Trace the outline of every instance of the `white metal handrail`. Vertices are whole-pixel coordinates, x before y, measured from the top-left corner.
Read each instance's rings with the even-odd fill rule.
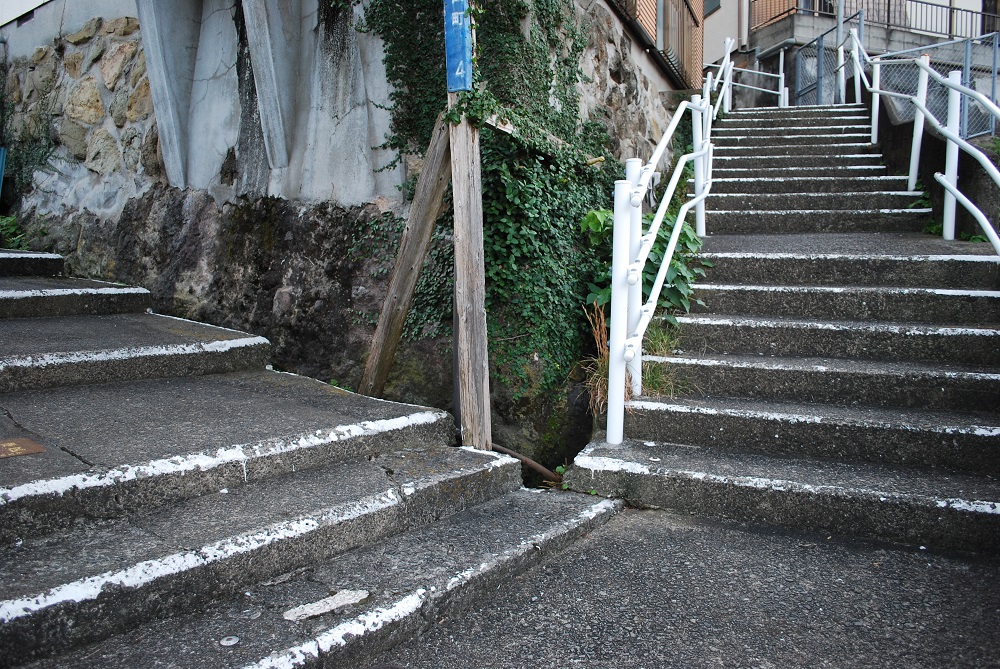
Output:
[[[636,158],[627,160],[625,178],[615,183],[614,207],[611,310],[609,328],[609,356],[607,442],[618,445],[624,438],[624,422],[626,377],[630,378],[632,395],[640,395],[642,387],[641,352],[642,339],[653,317],[687,216],[694,208],[696,234],[705,236],[704,200],[710,194],[712,179],[712,124],[721,109],[729,110],[735,66],[728,56],[735,41],[730,39],[726,43],[726,56],[719,70],[718,79],[709,73],[701,95],[696,95],[679,105],[666,131],[646,164]],[[672,142],[679,123],[687,112],[691,112],[693,152],[680,156],[647,230],[642,231],[642,204],[649,190],[652,179]],[[674,221],[669,240],[648,297],[643,303],[642,273],[666,216],[669,205],[689,164],[694,167],[694,196],[683,203]],[[710,95],[718,94],[718,99],[713,107]]]
[[[945,174],[936,173],[934,178],[946,188],[943,215],[943,237],[947,240],[955,239],[955,204],[962,204],[977,221],[996,252],[1000,256],[1000,238],[982,211],[957,189],[958,149],[962,149],[979,163],[994,182],[1000,188],[1000,171],[985,154],[960,136],[960,119],[961,99],[963,95],[980,103],[989,114],[1000,121],[1000,108],[990,99],[977,91],[961,84],[961,71],[952,71],[946,79],[932,68],[926,54],[918,58],[901,59],[883,56],[873,58],[868,55],[856,33],[852,28],[850,38],[853,43],[852,56],[858,76],[855,81],[857,99],[860,99],[861,84],[873,95],[871,143],[878,141],[879,100],[882,96],[909,101],[916,108],[908,181],[909,191],[916,187],[924,123],[928,123],[947,140]],[[917,94],[912,95],[881,89],[880,69],[883,63],[900,64],[913,63],[919,70]],[[931,78],[949,90],[947,125],[942,125],[926,106],[927,83]],[[870,81],[861,63],[862,59],[872,67],[872,77]]]

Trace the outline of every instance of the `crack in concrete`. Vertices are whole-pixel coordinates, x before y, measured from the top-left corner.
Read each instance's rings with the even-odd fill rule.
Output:
[[[31,436],[36,441],[42,444],[45,440],[43,436],[26,427],[17,420],[11,410],[5,407],[0,407],[7,419],[19,430]],[[59,449],[89,467],[93,467],[94,463],[87,460],[87,459],[65,447],[60,445]]]

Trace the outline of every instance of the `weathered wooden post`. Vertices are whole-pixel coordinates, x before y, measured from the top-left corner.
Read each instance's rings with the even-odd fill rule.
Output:
[[[484,268],[482,195],[479,132],[463,115],[459,124],[450,126],[450,135],[454,213],[455,281],[456,317],[454,327],[458,387],[456,401],[460,418],[460,431],[462,444],[489,451],[492,447]],[[473,36],[469,0],[444,0],[449,109],[458,104],[458,92],[472,90],[472,62]]]

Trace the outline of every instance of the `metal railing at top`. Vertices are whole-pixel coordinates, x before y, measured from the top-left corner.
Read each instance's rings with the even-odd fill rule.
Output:
[[[815,39],[799,48],[796,54],[796,87],[794,101],[795,105],[819,105],[844,102],[844,84],[848,76],[845,67],[847,63],[842,46],[845,38],[836,36],[839,31],[846,36],[845,29],[856,28],[860,36],[864,34],[866,13],[862,10],[845,18],[843,27],[834,27],[821,34]]]
[[[765,72],[743,68],[732,67],[732,78],[729,95],[724,104],[724,111],[728,112],[731,108],[732,89],[739,88],[755,91],[762,94],[775,96],[777,105],[783,108],[789,106],[789,90],[785,83],[785,73],[784,69],[785,57],[785,48],[780,48],[779,53],[778,73]],[[723,70],[726,64],[705,64],[705,69],[709,71],[707,75],[709,87],[714,89],[714,81],[721,81],[724,75]],[[763,84],[768,81],[774,82],[774,88],[766,88]],[[754,81],[754,84],[747,83],[747,80]],[[718,70],[717,76],[713,70]],[[758,83],[762,85],[753,85]]]
[[[899,29],[939,37],[972,37],[1000,30],[1000,16],[994,13],[965,9],[923,0],[845,0],[845,13],[864,11],[870,23],[892,29]],[[836,16],[837,0],[752,0],[750,8],[751,30],[756,31],[793,14],[803,13],[815,15]]]
[[[974,217],[996,252],[1000,255],[1000,237],[981,210],[958,190],[957,178],[959,149],[963,150],[977,161],[996,184],[1000,187],[1000,171],[985,154],[961,137],[962,104],[978,104],[995,119],[1000,119],[1000,109],[995,102],[981,93],[962,84],[962,72],[956,69],[944,77],[931,67],[929,55],[924,54],[917,58],[901,59],[894,54],[872,58],[865,50],[856,32],[852,30],[849,38],[852,42],[851,57],[859,76],[855,78],[855,94],[859,99],[862,85],[872,94],[872,144],[877,143],[880,102],[883,97],[907,101],[915,109],[908,186],[911,191],[916,188],[924,124],[929,124],[947,140],[945,172],[934,174],[934,179],[945,188],[945,199],[943,211],[943,237],[948,240],[955,239],[955,217],[956,203],[962,204]],[[884,60],[896,67],[908,65],[917,73],[917,89],[915,95],[884,89],[881,82]],[[948,100],[946,120],[943,124],[926,104],[928,88],[930,80],[947,89]]]
[[[626,385],[628,379],[633,395],[640,395],[642,386],[641,353],[642,339],[655,311],[688,212],[695,209],[695,230],[700,237],[705,235],[704,201],[711,189],[713,145],[711,141],[713,121],[731,97],[734,66],[729,57],[734,41],[728,39],[719,78],[706,82],[701,94],[681,103],[648,162],[644,164],[637,158],[626,160],[625,179],[616,181],[614,199],[613,248],[611,278],[612,291],[609,330],[609,355],[607,443],[619,445],[623,440]],[[678,125],[687,113],[692,115],[692,152],[679,158],[647,229],[643,231],[642,206],[661,163],[671,145]],[[675,193],[689,163],[694,167],[694,194],[680,208],[672,224],[671,234],[649,294],[643,303],[642,273]],[[718,96],[714,107],[710,101],[713,93]]]

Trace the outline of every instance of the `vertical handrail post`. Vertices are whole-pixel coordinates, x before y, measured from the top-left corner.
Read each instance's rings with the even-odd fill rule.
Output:
[[[711,117],[711,111],[703,112],[699,109],[702,104],[702,97],[695,94],[692,98],[692,139],[694,151],[700,151],[704,142],[705,127],[702,113],[706,113]],[[703,159],[699,158],[693,161],[694,165],[695,197],[699,196],[704,192],[705,184],[705,163]],[[696,217],[696,233],[701,237],[705,235],[705,215],[703,199],[695,205]]]
[[[778,91],[778,106],[781,108],[787,107],[787,98],[786,93],[784,65],[785,57],[785,50],[783,47],[779,52],[779,76],[777,93]]]
[[[624,438],[624,415],[626,368],[624,355],[627,332],[627,313],[628,289],[627,274],[630,242],[629,238],[630,226],[629,214],[632,185],[627,179],[615,181],[613,231],[613,247],[611,277],[611,308],[609,328],[608,391],[608,405],[606,439],[608,444],[621,444]]]
[[[915,113],[908,179],[908,190],[915,190],[918,178],[919,162],[924,124],[924,113],[920,108],[916,108]],[[926,104],[926,99],[928,80],[928,74],[925,69],[919,68],[918,85],[916,98],[922,105]],[[929,56],[925,54],[920,57],[924,65],[929,64]]]
[[[955,234],[956,198],[950,190],[945,189],[943,215],[943,239],[948,240],[955,240]],[[947,128],[950,132],[958,134],[961,123],[961,91],[948,87],[948,105]],[[957,181],[959,144],[947,138],[946,154],[945,179],[953,186],[957,187]],[[951,71],[948,76],[950,82],[961,85],[962,81],[962,71]]]
[[[825,48],[823,34],[817,39],[817,63],[816,67],[817,73],[816,77],[817,105],[823,105],[823,96],[825,68]]]
[[[862,101],[862,77],[861,75],[862,65],[859,42],[857,40],[857,34],[856,30],[852,28],[850,32],[852,39],[852,60],[854,68],[854,84],[855,104],[860,104]]]
[[[841,45],[837,47],[837,87],[835,99],[835,104],[846,104],[846,68],[844,47]]]
[[[965,48],[963,68],[961,84],[967,87],[974,87],[971,75],[972,45],[972,39],[970,38],[965,41]],[[960,137],[966,140],[969,136],[969,101],[962,96],[961,104],[961,132]]]
[[[998,56],[1000,56],[1000,32],[994,32],[993,37],[993,51],[992,66],[991,89],[991,99],[995,104],[997,101],[997,86],[998,64]],[[996,130],[996,119],[991,113],[990,118],[990,128],[991,134],[995,134]]]
[[[630,199],[629,206],[629,252],[628,263],[633,262],[639,255],[642,232],[642,205],[633,205]],[[626,337],[637,331],[641,316],[642,298],[642,281],[628,287],[627,316],[627,326]],[[633,398],[642,394],[641,354],[626,363],[627,376],[631,381],[631,390]],[[638,158],[631,158],[626,160],[626,179],[630,184],[630,190],[634,190],[638,186],[642,167],[642,160]]]
[[[878,132],[879,128],[880,104],[881,95],[877,92],[880,90],[880,82],[881,60],[875,59],[872,64],[872,78],[871,82],[872,88],[872,117],[871,144],[877,144],[879,136]]]

